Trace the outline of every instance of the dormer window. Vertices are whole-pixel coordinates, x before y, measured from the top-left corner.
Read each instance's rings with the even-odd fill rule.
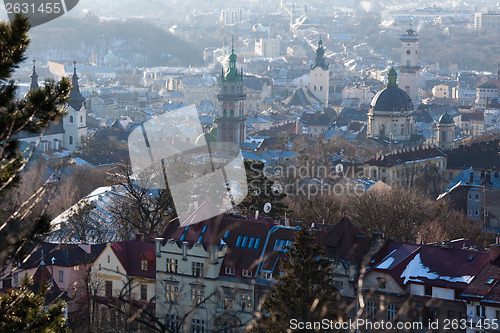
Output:
[[[147,260],[141,260],[141,270],[145,271],[148,270],[148,264]]]
[[[226,267],[225,269],[225,273],[229,275],[234,275],[235,273],[235,268],[231,267]]]

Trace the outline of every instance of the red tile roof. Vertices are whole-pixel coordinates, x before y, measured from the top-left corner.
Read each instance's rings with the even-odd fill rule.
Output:
[[[369,271],[380,271],[389,273],[398,284],[404,289],[408,282],[421,283],[429,285],[455,289],[465,289],[471,281],[480,271],[489,260],[489,254],[484,251],[478,251],[466,249],[458,249],[451,246],[417,245],[388,241],[375,257]]]
[[[156,269],[156,262],[154,243],[148,240],[144,241],[132,240],[124,241],[112,243],[111,247],[113,251],[126,271],[127,275],[146,278],[155,279]],[[148,262],[148,270],[141,270],[141,261],[144,257]]]

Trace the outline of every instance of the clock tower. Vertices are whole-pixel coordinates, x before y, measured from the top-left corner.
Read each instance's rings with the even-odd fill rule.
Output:
[[[409,96],[414,104],[415,105],[419,105],[418,88],[417,81],[418,73],[420,68],[418,60],[418,49],[419,37],[414,30],[410,29],[406,31],[406,34],[403,34],[400,39],[402,44],[401,55],[401,63],[399,68],[400,72],[399,85]]]

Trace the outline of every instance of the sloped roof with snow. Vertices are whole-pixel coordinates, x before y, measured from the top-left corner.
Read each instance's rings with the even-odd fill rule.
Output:
[[[479,251],[467,249],[458,249],[451,246],[423,245],[412,244],[389,241],[375,257],[372,266],[368,269],[371,271],[380,271],[388,273],[397,282],[400,287],[404,289],[410,282],[454,289],[462,289],[466,288],[489,260],[489,254],[484,251]]]

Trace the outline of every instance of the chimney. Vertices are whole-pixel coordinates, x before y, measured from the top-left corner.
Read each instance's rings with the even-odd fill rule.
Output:
[[[188,242],[182,242],[182,260],[187,260],[187,256]]]
[[[163,243],[164,239],[165,238],[156,238],[155,241],[155,255],[158,257],[162,256],[161,255],[161,244]]]
[[[91,252],[91,245],[89,244],[85,244],[82,243],[78,244],[78,247],[85,251],[88,254],[92,253]]]
[[[217,253],[218,251],[218,247],[216,246],[211,246],[209,249],[210,260],[211,264],[217,264],[218,262],[218,257]]]
[[[490,262],[494,262],[500,255],[500,244],[496,243],[498,244],[491,245],[489,249],[490,257]]]
[[[474,180],[474,172],[471,167],[470,172],[470,182],[468,183],[473,184]]]

